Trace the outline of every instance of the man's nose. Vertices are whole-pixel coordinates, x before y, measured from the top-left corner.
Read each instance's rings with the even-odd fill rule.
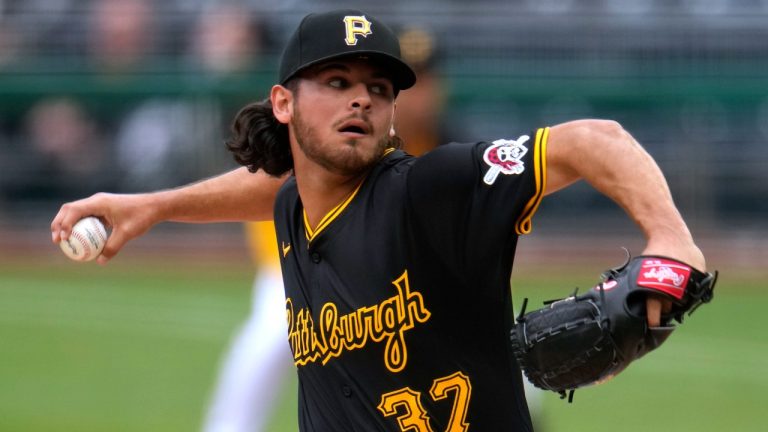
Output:
[[[368,87],[364,84],[361,83],[352,87],[353,95],[350,104],[351,108],[355,110],[361,110],[366,111],[371,108],[371,96]]]

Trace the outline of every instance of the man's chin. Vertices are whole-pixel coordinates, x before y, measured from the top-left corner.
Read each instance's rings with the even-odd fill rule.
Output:
[[[383,156],[384,149],[375,148],[377,149],[364,149],[360,142],[351,145],[341,154],[325,167],[336,174],[351,176],[357,176],[371,169],[378,161]]]
[[[338,175],[351,176],[358,176],[370,170],[376,163],[378,159],[351,158],[344,160],[326,167],[330,171]]]

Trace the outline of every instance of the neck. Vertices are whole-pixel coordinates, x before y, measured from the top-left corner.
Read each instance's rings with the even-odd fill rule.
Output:
[[[310,225],[315,228],[325,215],[349,196],[366,176],[369,170],[356,175],[349,175],[335,174],[307,159],[298,162],[295,157],[294,162],[294,171],[299,194]]]

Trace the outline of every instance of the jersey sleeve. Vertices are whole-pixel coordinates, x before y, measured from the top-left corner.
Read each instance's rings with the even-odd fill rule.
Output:
[[[418,225],[418,233],[433,245],[435,252],[448,254],[447,259],[461,261],[471,260],[472,256],[501,253],[517,235],[530,233],[532,226],[531,221],[542,199],[546,184],[546,148],[549,128],[542,128],[529,135],[524,135],[517,138],[470,144],[447,144],[416,160],[409,174],[407,188],[411,216]]]

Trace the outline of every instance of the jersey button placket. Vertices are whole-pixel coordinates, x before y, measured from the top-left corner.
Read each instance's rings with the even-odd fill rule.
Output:
[[[342,393],[344,397],[349,398],[352,396],[352,390],[350,387],[345,385],[346,386],[342,386]]]
[[[321,258],[320,254],[316,252],[312,252],[310,256],[311,261],[316,264],[318,264],[321,262]]]

